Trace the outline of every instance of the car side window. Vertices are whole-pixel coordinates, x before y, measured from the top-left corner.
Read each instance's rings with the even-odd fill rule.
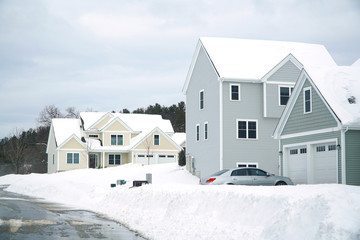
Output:
[[[247,170],[245,169],[237,169],[239,170],[234,170],[231,174],[231,176],[247,176],[248,174],[247,175]]]
[[[253,176],[265,176],[267,175],[266,172],[258,169],[249,169],[250,175]]]

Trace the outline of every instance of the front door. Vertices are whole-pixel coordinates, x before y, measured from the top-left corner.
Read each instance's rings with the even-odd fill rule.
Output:
[[[89,168],[97,168],[98,166],[98,155],[96,154],[89,154]]]

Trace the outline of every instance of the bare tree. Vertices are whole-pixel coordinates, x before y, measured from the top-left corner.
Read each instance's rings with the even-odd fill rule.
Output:
[[[8,147],[8,153],[15,168],[16,172],[16,174],[20,174],[19,173],[20,168],[24,165],[25,158],[24,157],[27,146],[26,141],[25,143],[26,137],[26,133],[16,128],[13,134],[14,135],[9,138]]]
[[[148,160],[148,165],[150,165],[151,151],[152,141],[151,137],[146,138],[143,142],[143,145],[146,151],[147,156]]]
[[[75,107],[68,107],[66,110],[67,114],[63,117],[68,118],[79,118],[79,111],[76,111]]]
[[[37,120],[38,123],[43,126],[50,126],[51,124],[51,120],[54,118],[59,118],[63,117],[63,116],[59,109],[54,105],[48,105],[41,111]]]

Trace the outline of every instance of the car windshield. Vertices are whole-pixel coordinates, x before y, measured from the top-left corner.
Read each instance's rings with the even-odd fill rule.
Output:
[[[228,169],[224,169],[224,170],[219,171],[211,175],[212,176],[219,176],[228,171],[230,171]]]

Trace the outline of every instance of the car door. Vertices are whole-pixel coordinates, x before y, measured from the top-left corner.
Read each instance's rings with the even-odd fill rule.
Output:
[[[232,171],[231,176],[232,183],[236,185],[251,185],[254,183],[252,183],[253,181],[251,176],[249,176],[247,169],[237,169]]]
[[[267,172],[264,171],[259,169],[253,168],[255,169],[248,169],[249,173],[250,177],[251,175],[253,185],[273,185],[273,179],[268,176]]]

